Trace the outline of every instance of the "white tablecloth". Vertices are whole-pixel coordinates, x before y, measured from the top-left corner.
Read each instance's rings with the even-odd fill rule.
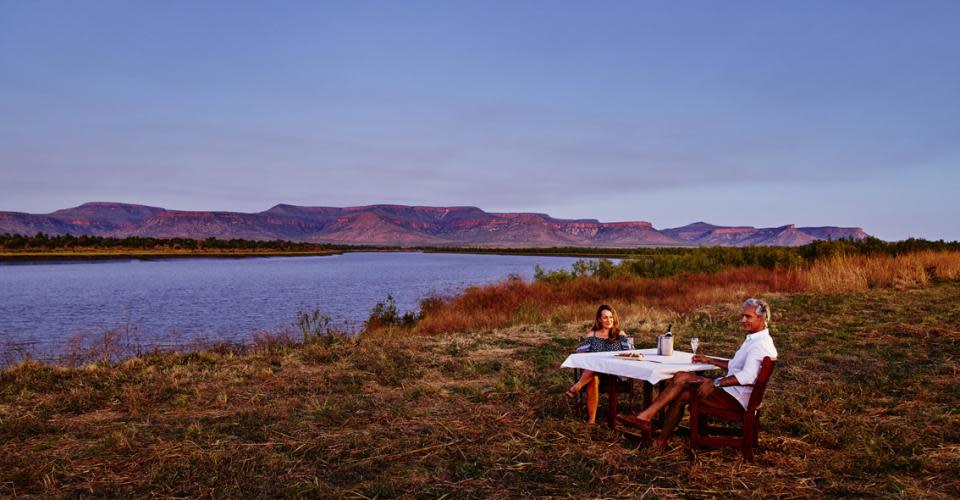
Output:
[[[616,351],[592,353],[583,353],[571,354],[560,367],[588,369],[595,372],[615,375],[644,380],[654,384],[670,378],[676,373],[682,371],[693,372],[717,369],[714,365],[691,363],[692,353],[674,351],[673,356],[660,356],[656,354],[657,350],[654,348],[631,351]],[[637,352],[644,354],[645,360],[641,361],[616,357],[616,353]]]

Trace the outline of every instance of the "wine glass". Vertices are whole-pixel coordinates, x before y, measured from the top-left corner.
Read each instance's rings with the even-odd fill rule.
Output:
[[[692,337],[690,340],[690,344],[693,354],[695,355],[699,346],[699,341],[698,337]]]

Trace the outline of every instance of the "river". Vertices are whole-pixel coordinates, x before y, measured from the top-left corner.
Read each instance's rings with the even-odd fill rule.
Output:
[[[339,329],[358,331],[376,303],[392,294],[400,311],[415,310],[420,299],[431,294],[451,295],[471,285],[502,281],[512,274],[530,280],[536,264],[548,270],[570,267],[578,258],[564,257],[385,252],[360,252],[329,256],[246,258],[216,258],[98,261],[0,265],[0,347],[27,349],[38,358],[60,352],[69,341],[111,330],[123,332],[145,346],[186,345],[191,342],[247,342],[256,331],[295,331],[293,324],[299,311],[318,309],[330,317]]]

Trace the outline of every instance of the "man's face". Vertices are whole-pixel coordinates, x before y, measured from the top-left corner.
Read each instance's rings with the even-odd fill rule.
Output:
[[[755,306],[745,306],[742,311],[741,322],[748,334],[749,333],[755,333],[763,330],[766,326],[764,317],[757,314]]]

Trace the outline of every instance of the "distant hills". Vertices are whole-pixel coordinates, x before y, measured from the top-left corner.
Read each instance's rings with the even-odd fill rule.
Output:
[[[280,204],[260,213],[184,211],[121,203],[95,202],[46,214],[0,212],[0,233],[34,234],[38,233],[120,237],[133,236],[201,239],[214,236],[219,239],[281,240],[358,245],[406,246],[543,247],[716,246],[799,246],[819,239],[864,238],[868,236],[860,227],[796,227],[792,224],[771,228],[757,228],[749,226],[726,227],[699,222],[676,228],[658,230],[645,221],[603,223],[593,219],[557,219],[539,213],[489,213],[475,207],[432,207],[393,205],[376,205],[340,208],[330,207],[306,207]]]

